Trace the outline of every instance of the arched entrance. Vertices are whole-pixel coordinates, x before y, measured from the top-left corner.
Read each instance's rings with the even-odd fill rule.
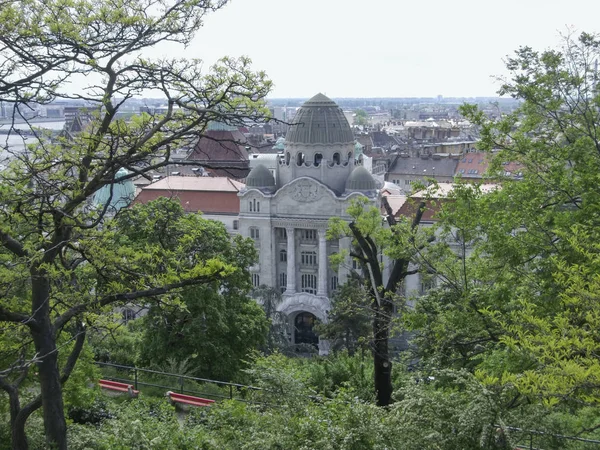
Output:
[[[318,335],[312,330],[317,320],[316,316],[308,312],[299,312],[294,319],[294,344],[308,344],[318,348],[319,340]]]

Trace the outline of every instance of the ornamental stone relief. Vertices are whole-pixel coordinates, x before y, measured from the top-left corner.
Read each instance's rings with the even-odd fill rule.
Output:
[[[293,189],[292,194],[292,198],[297,201],[302,202],[312,202],[318,199],[321,195],[320,190],[318,185],[307,180],[308,181],[302,181],[296,184]]]

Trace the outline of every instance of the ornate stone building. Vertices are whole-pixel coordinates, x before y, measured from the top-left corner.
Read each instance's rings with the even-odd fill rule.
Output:
[[[362,160],[355,158],[355,140],[351,129],[342,111],[337,104],[322,94],[317,94],[300,108],[286,136],[283,154],[279,155],[274,176],[268,168],[258,163],[248,175],[245,189],[240,190],[240,210],[239,219],[240,233],[255,240],[259,255],[259,262],[251,269],[254,286],[267,285],[281,290],[283,299],[278,309],[287,314],[289,319],[292,343],[316,344],[318,339],[311,329],[315,319],[326,321],[330,303],[329,298],[339,285],[345,282],[348,272],[345,267],[334,268],[329,263],[329,256],[350,245],[350,239],[326,241],[326,233],[329,217],[347,217],[346,209],[352,199],[359,196],[366,196],[375,206],[378,195],[375,182],[369,171],[362,167]],[[320,353],[327,353],[327,342],[319,342]]]

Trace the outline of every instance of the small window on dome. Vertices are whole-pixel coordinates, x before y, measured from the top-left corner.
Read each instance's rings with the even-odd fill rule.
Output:
[[[298,152],[296,156],[296,164],[299,166],[303,165],[305,161],[305,157],[303,153],[302,152]]]
[[[333,156],[333,160],[334,164],[339,165],[340,163],[340,154],[336,152]]]
[[[323,157],[321,153],[316,153],[314,156],[314,166],[317,167],[321,164]]]

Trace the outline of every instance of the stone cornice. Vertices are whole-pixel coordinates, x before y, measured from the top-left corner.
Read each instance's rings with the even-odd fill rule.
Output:
[[[328,219],[312,219],[290,218],[272,218],[272,226],[284,228],[290,228],[290,227],[302,229],[321,229],[326,230],[328,227]]]

